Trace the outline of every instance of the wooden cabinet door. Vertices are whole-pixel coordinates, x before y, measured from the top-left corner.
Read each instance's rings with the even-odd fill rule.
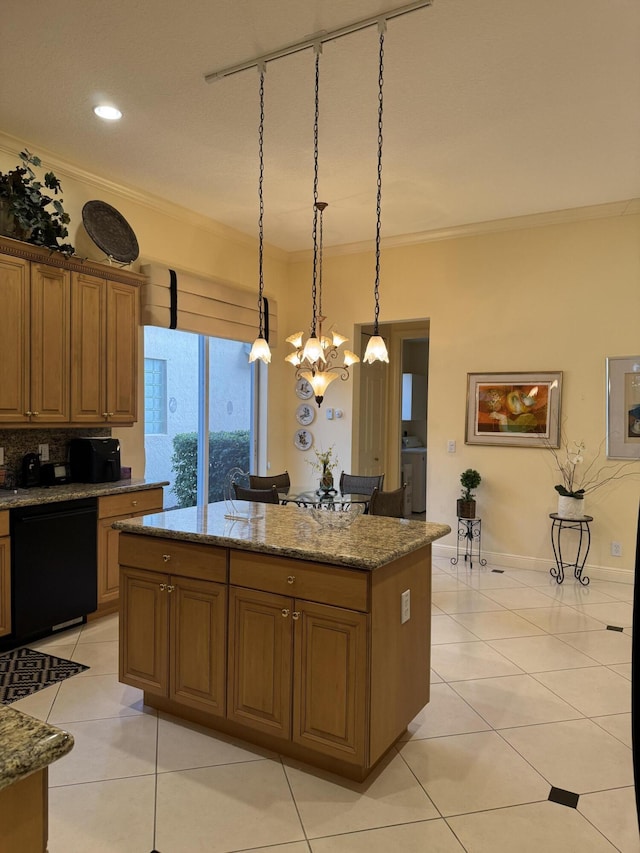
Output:
[[[226,711],[226,609],[227,597],[226,586],[218,583],[171,576],[169,589],[171,650],[170,655],[170,699],[218,716],[224,716]]]
[[[29,336],[30,301],[30,264],[26,261],[6,256],[0,256],[0,306],[2,306],[2,330],[0,334],[0,366],[1,370],[0,391],[0,423],[12,423],[16,424],[29,422],[29,385],[30,359]]]
[[[30,399],[31,423],[55,423],[68,422],[70,414],[70,273],[62,269],[41,264],[33,264],[31,271],[31,323],[30,328],[31,346],[30,379],[31,394]]]
[[[120,574],[121,585],[119,655],[119,681],[162,696],[168,696],[169,666],[169,596],[166,592],[170,577],[160,573],[137,570],[123,567]]]
[[[120,532],[112,527],[115,518],[98,520],[98,591],[97,598],[98,606],[116,600],[119,596],[119,558],[118,549]],[[132,516],[121,516],[119,520]]]
[[[11,582],[10,559],[10,541],[9,537],[0,538],[0,637],[11,633]]]
[[[229,590],[229,622],[228,661],[227,718],[277,737],[289,739],[291,724],[292,625],[292,600],[287,597],[231,586]]]
[[[365,764],[367,719],[366,711],[368,662],[367,653],[367,635],[368,617],[363,613],[295,600],[295,646],[293,704],[293,741],[319,752],[350,762]]]
[[[138,308],[138,288],[126,284],[107,282],[106,329],[106,411],[108,415],[108,422],[112,424],[130,424],[137,420],[137,343],[139,315]]]
[[[71,391],[71,421],[79,423],[104,423],[106,419],[106,395],[105,391],[106,371],[105,367],[106,361],[105,345],[106,339],[106,284],[104,280],[81,273],[73,273],[71,289],[71,359],[72,370]]]

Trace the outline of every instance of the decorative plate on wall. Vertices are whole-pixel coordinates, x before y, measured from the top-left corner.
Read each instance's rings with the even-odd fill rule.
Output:
[[[307,430],[303,429],[301,430],[297,430],[294,437],[294,445],[300,450],[306,451],[312,447],[313,443],[313,435]]]
[[[304,400],[308,399],[313,395],[313,391],[312,387],[306,379],[301,378],[296,381],[295,392],[299,398]]]
[[[316,415],[315,410],[310,404],[303,403],[298,406],[296,413],[296,418],[299,423],[304,426],[310,425],[314,420]]]
[[[139,247],[135,234],[126,220],[117,210],[110,205],[100,200],[87,201],[82,210],[82,216],[84,227],[92,240],[108,257],[125,264],[133,261],[139,256]]]

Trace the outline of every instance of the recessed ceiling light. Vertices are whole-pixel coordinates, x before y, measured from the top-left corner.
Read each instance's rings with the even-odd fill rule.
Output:
[[[103,105],[99,105],[94,108],[94,113],[102,119],[113,121],[119,120],[122,116],[122,112],[113,106]]]

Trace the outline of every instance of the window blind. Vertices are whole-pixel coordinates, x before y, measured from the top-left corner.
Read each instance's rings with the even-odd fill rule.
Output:
[[[171,328],[210,336],[242,341],[250,343],[256,338],[259,322],[257,292],[248,291],[228,283],[188,273],[159,264],[152,263],[141,266],[141,271],[148,280],[141,288],[142,324]],[[265,298],[265,317],[268,321],[268,340],[271,347],[275,347],[277,336],[277,303],[272,298]]]

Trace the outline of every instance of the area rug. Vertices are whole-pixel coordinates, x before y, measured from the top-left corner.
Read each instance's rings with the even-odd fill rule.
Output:
[[[88,669],[88,666],[27,648],[21,648],[0,655],[0,704],[7,705]]]

